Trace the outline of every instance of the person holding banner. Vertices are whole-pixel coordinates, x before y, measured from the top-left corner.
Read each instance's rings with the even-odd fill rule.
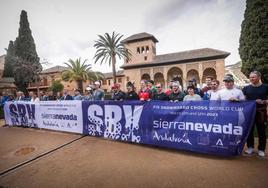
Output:
[[[168,97],[169,97],[169,101],[174,102],[183,101],[183,99],[185,96],[184,91],[183,93],[180,89],[180,85],[179,82],[173,82],[171,86],[172,86],[172,91]]]
[[[219,91],[219,86],[220,82],[219,81],[214,79],[214,80],[211,81],[211,88],[208,92],[207,90],[207,94],[211,97],[209,97],[209,100],[219,100],[220,98],[219,93],[220,89]]]
[[[121,92],[120,86],[121,85],[116,83],[112,86],[111,90],[112,88],[112,93],[111,100],[118,101],[123,101],[125,98],[125,94],[122,90]]]
[[[36,93],[32,91],[29,93],[30,98],[30,102],[39,102],[40,101],[39,98],[38,98]]]
[[[249,77],[251,84],[243,88],[243,92],[246,97],[247,100],[255,100],[257,104],[256,111],[255,121],[255,125],[256,125],[259,138],[258,153],[259,157],[264,157],[265,155],[266,143],[266,138],[267,116],[267,106],[268,102],[267,98],[268,94],[268,85],[261,83],[261,73],[257,71],[254,71],[250,73]],[[245,153],[250,154],[254,153],[254,130],[255,126],[253,126],[250,132],[249,136],[247,140],[247,147],[248,147],[245,151]]]
[[[234,84],[234,80],[233,77],[226,75],[223,80],[224,82],[225,88],[221,89],[219,92],[219,99],[222,100],[228,100],[234,102],[238,101],[245,100],[245,97],[243,93],[240,89],[236,88]]]
[[[127,92],[125,98],[127,100],[139,100],[138,94],[135,92],[135,88],[133,83],[129,82],[126,84]]]
[[[14,100],[19,101],[24,101],[24,97],[25,99],[24,94],[22,91],[18,91],[16,94],[16,99]]]
[[[80,89],[75,89],[74,95],[73,99],[76,100],[82,100],[83,99],[83,95],[82,97]]]
[[[200,95],[196,94],[195,93],[195,87],[192,85],[188,86],[187,89],[188,95],[185,96],[183,100],[184,101],[201,101],[202,99]]]
[[[146,86],[147,81],[145,80],[141,80],[140,85],[141,83],[141,88],[138,94],[140,100],[143,101],[149,101],[151,97],[150,89],[147,87]]]
[[[155,92],[152,98],[154,100],[168,100],[168,97],[163,90],[161,83],[157,83],[156,86],[156,94]]]
[[[101,85],[99,81],[95,81],[94,84],[93,99],[94,100],[104,100],[104,92],[100,87]]]
[[[73,100],[73,97],[70,95],[69,94],[68,90],[64,89],[66,90],[63,90],[63,95],[61,99],[62,100]]]

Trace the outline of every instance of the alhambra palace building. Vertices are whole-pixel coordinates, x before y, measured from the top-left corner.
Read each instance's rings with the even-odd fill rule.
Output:
[[[179,81],[183,88],[187,87],[188,80],[195,79],[200,86],[205,82],[206,76],[212,76],[222,82],[224,76],[226,72],[225,67],[225,58],[229,56],[231,53],[209,48],[197,49],[193,50],[157,55],[156,52],[156,44],[158,41],[154,35],[143,32],[143,33],[135,34],[127,38],[122,41],[125,46],[132,54],[130,61],[125,61],[121,68],[124,69],[117,72],[117,83],[121,83],[121,89],[126,91],[126,83],[129,81],[134,82],[137,89],[140,89],[140,79],[153,80],[162,83],[163,87],[167,90],[169,81],[174,80]],[[54,80],[60,80],[62,71],[66,70],[68,67],[58,66],[53,67],[42,71],[40,75],[41,79],[40,83],[30,83],[27,89],[36,91],[38,86],[42,90],[48,90]],[[105,73],[105,79],[102,83],[102,88],[107,92],[111,91],[111,87],[113,83],[112,73]],[[75,82],[69,82],[61,81],[65,89],[72,91],[77,87]],[[1,85],[5,86],[2,82],[6,82],[7,78],[0,78]],[[4,65],[4,55],[0,64]],[[89,82],[83,83],[85,89]],[[239,80],[245,81],[244,78]],[[8,78],[9,80],[14,79],[12,78]]]
[[[117,82],[121,83],[123,90],[128,81],[135,82],[136,87],[139,88],[140,79],[153,80],[159,82],[167,89],[169,81],[174,80],[179,81],[184,89],[187,85],[188,80],[195,79],[200,86],[205,82],[205,77],[210,76],[221,81],[222,81],[225,74],[225,58],[229,56],[230,53],[214,49],[208,48],[199,49],[158,55],[156,53],[156,44],[158,41],[153,35],[146,33],[138,33],[140,34],[135,34],[127,38],[122,41],[125,47],[131,52],[132,56],[130,61],[125,61],[121,67],[123,71],[118,71]],[[103,85],[106,90],[112,85],[112,76],[110,73]]]

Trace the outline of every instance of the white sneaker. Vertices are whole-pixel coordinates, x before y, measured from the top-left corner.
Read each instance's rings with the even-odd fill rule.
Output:
[[[245,153],[250,155],[254,153],[254,148],[249,147],[249,148],[245,150]]]
[[[258,151],[258,156],[263,157],[265,157],[265,152],[261,150]]]

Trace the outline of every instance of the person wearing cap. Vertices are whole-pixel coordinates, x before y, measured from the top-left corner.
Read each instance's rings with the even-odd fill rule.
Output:
[[[139,100],[138,94],[135,92],[135,88],[133,83],[129,82],[126,84],[127,92],[125,98],[127,100]]]
[[[139,98],[139,100],[144,101],[149,101],[151,97],[150,90],[146,85],[147,81],[145,80],[141,80],[140,85],[141,83],[141,88],[138,94]]]
[[[197,84],[196,79],[192,78],[194,79],[188,81],[188,86],[193,86],[194,90],[194,93],[198,95],[202,98],[204,95],[204,94],[201,89],[197,87]],[[188,89],[184,92],[187,94],[188,94]]]
[[[245,153],[250,154],[254,153],[254,130],[255,126],[256,126],[259,139],[258,148],[258,154],[260,157],[264,157],[265,155],[266,144],[266,140],[267,116],[268,92],[268,85],[261,82],[261,76],[260,72],[256,71],[250,72],[249,79],[251,83],[251,84],[243,88],[243,92],[246,97],[247,100],[252,100],[256,101],[256,113],[254,121],[254,125],[251,130],[247,140],[247,147],[248,147],[245,151]]]
[[[80,89],[75,89],[74,95],[73,99],[76,100],[82,100],[83,98],[80,92]]]
[[[112,87],[112,93],[111,100],[118,101],[123,101],[125,98],[125,94],[122,90],[121,92],[120,85],[120,84],[115,83]]]
[[[156,89],[157,91],[152,97],[153,100],[168,100],[168,97],[163,90],[161,83],[157,83],[156,85]]]
[[[234,81],[233,77],[226,75],[223,80],[224,82],[225,88],[221,89],[219,92],[219,99],[222,100],[236,101],[246,100],[245,99],[245,97],[242,91],[234,86]]]
[[[86,86],[85,96],[84,94],[83,100],[88,100],[89,101],[93,100],[92,92],[93,94],[92,88],[93,87],[89,86],[87,88]]]
[[[180,90],[180,86],[179,82],[173,82],[172,85],[172,90],[169,96],[167,97],[169,97],[169,101],[174,102],[183,101],[184,96],[185,98],[185,93]]]
[[[188,93],[183,99],[183,101],[200,101],[203,99],[199,96],[201,95],[195,94],[195,87],[192,85],[191,85],[187,87],[187,93]]]
[[[97,82],[94,82],[94,87],[93,96],[93,100],[104,100],[104,92],[100,87],[101,85],[99,81],[95,81]]]

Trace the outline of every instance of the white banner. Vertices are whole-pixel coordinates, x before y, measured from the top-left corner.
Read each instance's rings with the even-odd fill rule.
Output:
[[[36,103],[32,102],[10,102],[6,103],[4,108],[5,110],[5,116],[6,124],[10,125],[10,126],[14,125],[21,126],[35,127],[53,130],[70,132],[83,134],[82,106],[81,101],[47,101],[45,102],[40,102]]]

